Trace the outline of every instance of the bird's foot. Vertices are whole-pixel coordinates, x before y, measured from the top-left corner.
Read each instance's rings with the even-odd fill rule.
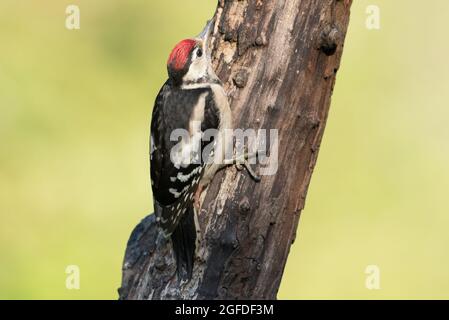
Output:
[[[261,178],[254,171],[250,165],[248,161],[248,160],[252,159],[257,158],[257,152],[251,153],[245,152],[245,153],[239,156],[237,156],[232,159],[225,161],[226,165],[230,165],[234,164],[239,171],[243,170],[245,168],[248,172],[252,179],[256,181],[256,182],[260,182]]]

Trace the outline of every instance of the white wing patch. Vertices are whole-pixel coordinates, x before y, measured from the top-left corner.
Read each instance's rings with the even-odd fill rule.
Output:
[[[201,166],[199,166],[197,167],[189,173],[185,175],[183,175],[180,171],[178,174],[176,178],[182,182],[185,182],[191,178],[191,177],[199,172],[200,172]]]
[[[179,198],[183,193],[187,191],[190,186],[188,185],[186,186],[185,186],[182,190],[178,192],[178,190],[173,188],[171,188],[170,187],[169,192],[173,194],[175,198]]]
[[[169,192],[173,194],[175,198],[179,198],[181,194],[180,192],[179,192],[175,189],[173,188],[171,188],[170,187]]]

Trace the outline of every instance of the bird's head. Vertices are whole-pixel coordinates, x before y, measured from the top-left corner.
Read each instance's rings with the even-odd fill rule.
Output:
[[[202,32],[196,37],[192,39],[186,39],[179,42],[174,48],[169,56],[167,64],[169,78],[177,84],[186,84],[207,82],[216,77],[211,65],[211,60],[208,41],[214,20],[210,20]]]

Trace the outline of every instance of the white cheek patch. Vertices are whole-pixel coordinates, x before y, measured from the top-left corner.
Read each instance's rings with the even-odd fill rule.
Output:
[[[183,77],[183,81],[186,82],[194,81],[201,78],[206,76],[208,66],[207,59],[204,55],[203,57],[195,59],[191,64],[189,69],[185,76]]]

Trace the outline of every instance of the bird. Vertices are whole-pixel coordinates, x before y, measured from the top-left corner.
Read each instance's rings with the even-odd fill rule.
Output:
[[[236,158],[232,158],[233,143],[232,132],[233,127],[231,111],[227,95],[219,78],[213,70],[209,45],[210,35],[215,21],[210,20],[200,34],[193,38],[185,39],[176,44],[169,55],[167,63],[168,78],[158,93],[153,107],[150,132],[150,173],[156,219],[163,236],[171,239],[176,263],[178,280],[189,281],[192,276],[196,250],[198,249],[201,232],[198,220],[201,193],[212,180],[218,170],[230,164],[237,164]],[[208,140],[203,137],[208,130],[214,133]],[[228,156],[231,149],[231,158]]]

